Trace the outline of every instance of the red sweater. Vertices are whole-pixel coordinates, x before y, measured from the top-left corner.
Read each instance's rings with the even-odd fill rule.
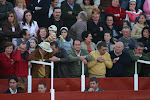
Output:
[[[122,20],[126,18],[126,13],[124,9],[124,8],[119,7],[115,7],[111,5],[111,6],[106,9],[105,14],[105,15],[110,14],[120,14],[120,17],[115,17],[114,23],[120,25],[122,21]]]
[[[12,66],[11,61],[11,59],[7,57],[5,53],[1,53],[0,56],[0,76],[9,76],[14,75],[14,63]]]
[[[15,76],[18,77],[27,77],[28,75],[28,61],[27,60],[22,58],[21,55],[21,51],[19,50],[17,50],[13,52],[12,57],[14,59],[15,63],[14,62],[15,68]],[[26,57],[27,59],[28,54]]]

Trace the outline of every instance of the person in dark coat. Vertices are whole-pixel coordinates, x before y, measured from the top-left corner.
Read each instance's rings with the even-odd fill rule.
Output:
[[[92,42],[96,43],[95,44],[99,41],[103,40],[103,30],[106,30],[106,28],[104,24],[100,19],[100,10],[98,8],[94,8],[92,11],[92,16],[90,21],[88,21],[87,26],[87,30],[91,32],[93,38]]]
[[[39,27],[48,27],[48,15],[50,4],[50,0],[31,0],[29,4],[27,5],[27,9],[31,11],[33,15],[33,19],[38,22]]]
[[[63,19],[66,24],[69,30],[70,28],[76,21],[77,20],[76,17],[78,14],[78,13],[82,11],[82,9],[79,4],[77,4],[73,1],[75,0],[68,0],[64,2],[64,4],[63,2],[61,6],[62,14]]]
[[[54,77],[57,78],[65,78],[69,77],[69,71],[67,66],[68,64],[67,60],[68,62],[68,56],[65,49],[58,47],[58,43],[55,41],[50,43],[51,46],[50,47],[52,48],[53,52],[51,52],[55,55],[51,58],[50,57],[50,61],[54,61]]]
[[[6,94],[11,94],[22,93],[17,90],[18,78],[14,76],[13,76],[9,78],[9,89],[3,93]]]
[[[129,65],[131,61],[129,54],[123,51],[124,47],[123,43],[121,42],[117,42],[115,45],[115,49],[114,50],[110,52],[111,58],[113,62],[113,67],[111,69],[107,69],[106,76],[109,77],[126,77],[127,75],[127,70]]]

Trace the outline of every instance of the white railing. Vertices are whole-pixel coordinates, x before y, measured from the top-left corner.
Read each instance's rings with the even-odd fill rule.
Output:
[[[135,62],[135,68],[134,81],[134,91],[138,91],[138,80],[137,67],[137,63],[140,62],[138,63],[150,64],[150,61],[138,60]]]
[[[82,61],[82,69],[81,82],[81,92],[84,92],[85,88],[85,81],[84,68],[84,63]]]
[[[55,90],[53,88],[53,82],[54,84],[53,80],[54,70],[53,71],[54,67],[54,62],[49,63],[45,62],[37,61],[30,61],[29,64],[33,63],[38,64],[48,65],[51,66],[51,90],[50,88],[51,96],[51,100],[55,100]],[[28,93],[32,93],[32,79],[31,72],[31,68],[29,68],[28,82]]]

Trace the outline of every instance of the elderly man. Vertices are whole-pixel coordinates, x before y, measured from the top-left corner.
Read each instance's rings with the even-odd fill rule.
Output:
[[[82,11],[82,9],[79,4],[77,4],[73,1],[75,0],[68,0],[64,2],[61,6],[62,14],[64,21],[69,29],[70,29],[70,28],[76,21],[76,17],[78,14],[78,13]]]
[[[73,48],[71,48],[71,49],[67,51],[69,60],[68,61],[68,66],[70,73],[71,77],[81,77],[82,67],[82,62],[85,64],[87,64],[88,61],[92,60],[92,59],[91,55],[86,51],[88,50],[82,49],[81,48],[81,42],[79,40],[75,40],[73,43]],[[86,70],[86,65],[85,68]]]
[[[131,30],[129,26],[125,26],[124,28],[123,26],[122,32],[123,36],[117,40],[121,42],[124,44],[124,50],[127,51],[134,48],[134,47],[136,43],[136,41],[133,37],[132,39],[130,35],[131,35]]]
[[[50,45],[48,42],[42,42],[39,44],[39,48],[33,51],[32,52],[28,57],[27,60],[29,61],[33,60],[40,61],[49,61],[49,57],[50,58],[53,56],[51,52],[52,52],[52,48],[51,50]],[[48,78],[50,73],[50,66],[35,64],[33,64],[32,69],[32,77],[35,78]]]
[[[93,58],[91,62],[90,60],[87,65],[88,65],[89,77],[96,77],[100,78],[101,77],[105,77],[106,72],[106,68],[110,68],[108,69],[112,68],[113,63],[112,63],[110,55],[107,51],[106,53],[107,47],[107,46],[105,42],[99,42],[97,46],[97,48],[98,50],[93,51],[90,53]]]
[[[65,78],[69,77],[69,72],[67,64],[68,66],[68,56],[65,49],[63,48],[61,48],[59,47],[57,42],[55,41],[50,43],[50,47],[52,48],[53,52],[51,52],[55,55],[51,58],[49,58],[50,61],[54,61],[54,77],[57,78]]]
[[[5,0],[0,0],[0,27],[1,27],[3,22],[7,19],[7,13],[10,12],[14,12],[14,11],[12,3],[8,2]]]
[[[112,68],[107,70],[107,72],[106,76],[109,77],[123,77],[127,76],[127,70],[129,65],[131,61],[129,54],[123,51],[124,47],[123,43],[121,42],[117,42],[115,45],[115,49],[114,50],[110,52],[111,58],[113,62],[113,67]]]
[[[91,88],[87,87],[85,91],[91,92],[98,91],[105,91],[99,88],[98,87],[98,79],[96,77],[92,77],[89,79],[90,87]]]
[[[131,60],[131,63],[128,69],[128,74],[126,74],[130,77],[134,77],[133,76],[135,72],[135,61],[140,60],[145,60],[149,61],[150,60],[148,56],[143,52],[144,48],[144,47],[143,43],[139,42],[135,45],[134,50],[129,50],[128,52],[130,56]],[[137,66],[137,73],[140,74],[141,70],[141,63],[138,63]]]
[[[62,19],[61,14],[61,9],[59,7],[55,7],[53,10],[53,13],[49,19],[49,27],[51,25],[55,25],[57,28],[57,36],[61,35],[60,34],[60,28],[64,26],[65,26]]]
[[[83,41],[82,38],[82,32],[87,31],[87,21],[86,23],[87,17],[87,13],[85,11],[81,11],[78,15],[77,18],[77,22],[71,26],[70,31],[69,29],[69,34],[72,39],[74,40],[79,39],[77,40]]]

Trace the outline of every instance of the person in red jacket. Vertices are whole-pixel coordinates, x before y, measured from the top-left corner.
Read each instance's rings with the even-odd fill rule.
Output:
[[[17,78],[18,76],[18,87],[21,89],[18,91],[23,92],[26,90],[27,81],[28,71],[28,63],[27,58],[29,54],[27,50],[27,46],[26,43],[21,43],[18,47],[18,49],[13,52],[12,57],[14,59],[15,63],[14,62],[15,68],[15,73],[14,74]]]
[[[119,5],[120,0],[112,0],[112,5],[106,9],[105,14],[105,15],[109,14],[113,14],[115,17],[114,23],[120,25],[122,21],[122,20],[126,18],[126,13],[124,9],[125,8],[118,7]]]
[[[6,79],[10,78],[10,76],[14,75],[14,59],[12,59],[12,55],[10,54],[13,54],[14,44],[11,42],[7,42],[3,45],[5,46],[5,51],[4,52],[0,54],[0,79]]]

